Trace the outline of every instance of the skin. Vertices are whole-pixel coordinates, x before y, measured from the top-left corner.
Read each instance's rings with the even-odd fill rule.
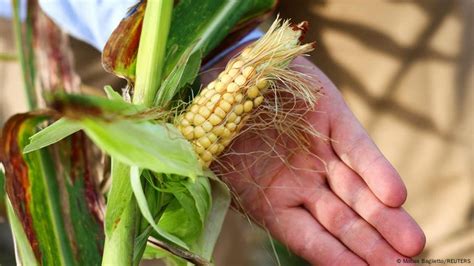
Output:
[[[296,58],[292,64],[292,68],[318,78],[321,82],[323,95],[317,105],[317,111],[308,113],[305,118],[321,134],[332,140],[326,141],[320,138],[311,138],[309,147],[311,154],[301,152],[290,154],[286,148],[287,140],[279,138],[275,131],[260,132],[273,138],[277,144],[273,152],[284,156],[292,167],[288,167],[279,159],[272,156],[272,152],[261,138],[250,133],[243,134],[233,142],[231,149],[241,155],[227,155],[220,159],[224,165],[231,164],[236,171],[228,172],[221,166],[214,163],[213,168],[223,173],[223,180],[231,187],[236,199],[234,205],[258,223],[266,228],[277,239],[282,242],[292,251],[314,265],[395,265],[398,259],[415,256],[423,250],[425,243],[424,233],[410,215],[401,206],[407,198],[407,191],[398,173],[382,154],[350,110],[336,87],[315,65],[303,58]],[[253,154],[267,150],[269,156],[247,156],[241,154]],[[216,74],[207,73],[208,79]]]

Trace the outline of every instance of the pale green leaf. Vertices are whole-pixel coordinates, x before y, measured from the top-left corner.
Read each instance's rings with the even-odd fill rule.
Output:
[[[81,130],[81,125],[75,121],[70,120],[62,118],[30,137],[30,143],[24,148],[23,152],[28,153],[45,147],[55,143],[80,130]]]
[[[198,212],[201,223],[204,224],[207,218],[208,213],[211,206],[211,189],[210,184],[208,178],[204,177],[200,177],[194,182],[185,182],[183,183],[187,190],[193,198],[197,212]]]
[[[230,201],[231,197],[230,192],[226,184],[225,184],[220,180],[210,171],[206,171],[205,175],[209,177],[211,182],[212,198],[212,206],[209,212],[206,223],[205,223],[203,232],[198,240],[196,245],[199,250],[198,254],[204,258],[204,259],[211,260],[215,245],[219,236],[226,214],[230,205]]]
[[[105,219],[105,228],[106,238],[102,261],[102,265],[132,265],[133,257],[135,234],[135,228],[136,224],[140,219],[140,215],[133,194],[130,182],[130,167],[112,158],[111,172],[112,184],[111,188],[108,194],[108,198]]]
[[[178,237],[182,240],[189,246],[193,246],[194,242],[199,236],[202,230],[202,224],[199,219],[197,212],[193,207],[194,203],[191,197],[186,195],[181,194],[180,200],[175,198],[166,208],[164,212],[158,221],[158,225],[165,231],[173,235]],[[184,202],[186,202],[186,206],[181,205]]]
[[[187,249],[189,249],[187,245],[181,240],[165,231],[156,224],[153,216],[148,206],[147,200],[142,187],[140,176],[140,169],[136,166],[132,166],[130,170],[130,176],[132,189],[141,212],[143,216],[150,224],[157,233],[164,238],[181,247]]]
[[[105,87],[104,85],[104,90],[106,94],[108,99],[118,101],[122,100],[123,102],[123,99],[121,95],[113,89],[110,85],[106,85]]]
[[[135,122],[124,120],[109,123],[101,120],[88,119],[84,119],[81,123],[86,133],[94,142],[97,145],[113,157],[129,165],[135,165],[144,169],[149,169],[159,173],[170,173],[188,177],[193,179],[202,174],[202,169],[198,161],[191,145],[188,141],[184,139],[177,129],[172,124],[153,124],[149,122]]]
[[[130,172],[130,168],[128,165],[118,162],[116,159],[112,158],[111,169],[111,175],[112,181],[110,189],[108,194],[107,201],[107,207],[105,217],[105,232],[108,237],[111,234],[121,219],[122,214],[127,206],[128,206],[133,196],[133,192],[131,188],[130,180],[129,176]]]

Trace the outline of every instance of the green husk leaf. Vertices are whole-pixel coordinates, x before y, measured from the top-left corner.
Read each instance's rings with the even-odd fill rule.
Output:
[[[192,178],[193,179],[202,174],[202,169],[198,161],[190,143],[184,139],[176,128],[170,124],[153,124],[149,122],[141,122],[139,123],[125,120],[113,122],[107,122],[97,119],[88,118],[80,121],[86,133],[94,142],[97,145],[113,157],[120,161],[129,165],[135,165],[143,169],[149,169],[159,173],[175,174]]]
[[[209,177],[212,194],[212,206],[207,217],[202,234],[196,243],[197,250],[196,252],[205,259],[211,260],[215,245],[219,236],[226,215],[230,205],[231,199],[230,191],[226,184],[216,177],[212,171],[206,171],[205,176]]]
[[[195,182],[183,182],[183,184],[186,188],[188,193],[192,198],[194,202],[194,208],[199,216],[198,217],[202,226],[205,222],[210,208],[212,204],[211,200],[211,187],[208,178],[203,177],[199,177]],[[193,212],[194,215],[194,209]]]
[[[140,169],[136,166],[132,166],[130,169],[130,177],[132,189],[134,193],[138,205],[143,216],[160,236],[166,239],[172,243],[186,249],[190,249],[189,248],[186,243],[180,239],[162,229],[159,225],[157,225],[151,212],[148,207],[148,203],[145,196],[141,182],[140,175]]]
[[[183,240],[190,246],[193,251],[196,249],[194,246],[196,239],[201,235],[204,223],[208,213],[211,204],[210,199],[210,187],[207,178],[203,177],[199,177],[196,181],[185,180],[180,182],[165,182],[167,187],[171,190],[174,197],[175,197],[165,209],[158,223],[160,227]],[[180,226],[175,225],[180,224]]]
[[[163,82],[161,87],[157,94],[154,105],[157,106],[166,106],[173,98],[179,91],[179,89],[184,87],[189,84],[193,82],[197,75],[200,67],[202,53],[199,51],[193,52],[194,46],[190,46],[183,54],[181,58],[178,63],[170,74]]]
[[[53,144],[75,133],[81,129],[80,124],[74,121],[62,118],[30,137],[30,142],[23,150],[24,153],[27,153],[38,150]]]

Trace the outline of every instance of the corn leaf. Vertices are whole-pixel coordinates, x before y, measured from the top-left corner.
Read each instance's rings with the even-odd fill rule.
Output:
[[[5,169],[6,178],[5,185],[7,194],[15,214],[19,221],[31,247],[37,262],[46,265],[97,265],[100,261],[104,237],[102,226],[102,215],[100,211],[101,199],[95,188],[95,172],[90,170],[95,163],[91,159],[84,134],[77,133],[47,148],[24,154],[23,149],[29,141],[29,137],[35,133],[38,125],[43,123],[49,117],[32,114],[18,114],[8,120],[3,130],[0,142],[0,156]],[[17,241],[19,245],[24,242]]]
[[[27,99],[29,109],[35,109],[38,105],[38,98],[36,93],[34,81],[36,76],[35,65],[35,60],[33,46],[32,13],[35,11],[29,8],[26,20],[23,24],[20,17],[20,0],[12,0],[13,16],[13,21],[16,43],[19,59],[22,70],[23,79],[25,88],[24,88]]]
[[[11,204],[9,200],[7,200],[6,203],[8,216],[13,237],[16,241],[17,251],[17,256],[18,264],[35,266],[39,264],[36,259],[33,251],[26,235],[22,227],[22,224],[16,215]]]
[[[113,99],[109,99],[97,96],[76,94],[70,94],[62,92],[58,92],[56,93],[46,94],[46,99],[55,110],[67,117],[75,119],[79,119],[85,116],[90,116],[97,117],[109,120],[120,118],[125,118],[132,119],[136,116],[141,119],[151,119],[152,116],[142,116],[143,113],[150,110],[141,105],[139,105],[128,103],[116,97]]]
[[[5,191],[4,187],[5,181],[5,177],[3,169],[3,167],[0,163],[0,220],[1,220],[5,217],[6,213],[6,210]]]
[[[143,106],[127,103],[115,92],[111,88],[107,89],[111,99],[101,97],[85,95],[60,93],[50,94],[48,98],[55,108],[66,116],[62,118],[33,135],[30,139],[31,142],[25,147],[24,152],[26,153],[40,149],[55,143],[68,136],[82,129],[82,127],[77,120],[85,117],[94,117],[101,118],[105,120],[116,120],[120,118],[139,121],[156,118],[164,115],[158,110],[144,108]]]

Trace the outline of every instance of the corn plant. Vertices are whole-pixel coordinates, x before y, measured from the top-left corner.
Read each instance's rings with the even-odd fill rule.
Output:
[[[40,106],[49,108],[16,115],[4,125],[0,143],[1,157],[6,173],[7,210],[16,242],[19,262],[28,265],[136,265],[145,258],[161,258],[174,265],[207,265],[212,263],[212,252],[230,201],[229,190],[209,167],[243,130],[258,130],[271,124],[305,149],[305,137],[316,133],[302,119],[302,113],[313,109],[319,93],[308,85],[307,77],[289,69],[288,65],[291,60],[312,50],[313,44],[300,44],[307,25],[278,20],[272,25],[267,34],[230,61],[218,78],[201,89],[198,73],[203,60],[219,49],[219,45],[239,36],[275,6],[274,0],[223,1],[219,0],[191,1],[155,0],[136,4],[108,40],[102,58],[105,69],[127,80],[128,84],[121,95],[108,85],[104,88],[107,98],[80,94],[70,62],[50,62],[32,55],[49,51],[54,43],[34,42],[44,45],[31,48],[31,39],[41,37],[38,19],[47,20],[32,0],[29,5],[29,15],[24,25],[16,18],[17,34],[30,108]],[[32,81],[37,78],[34,65],[39,63],[48,70],[70,69],[66,72],[39,71],[41,93],[37,93]],[[49,20],[47,29],[56,34],[62,45],[65,41],[62,33]],[[98,160],[102,150],[110,159],[110,171],[96,171],[109,166]],[[98,189],[97,182],[110,178],[111,184],[103,195]],[[55,49],[67,53],[67,48],[61,45]],[[54,68],[60,63],[64,68]],[[37,94],[44,96],[38,101]],[[52,75],[61,79],[51,79]]]

